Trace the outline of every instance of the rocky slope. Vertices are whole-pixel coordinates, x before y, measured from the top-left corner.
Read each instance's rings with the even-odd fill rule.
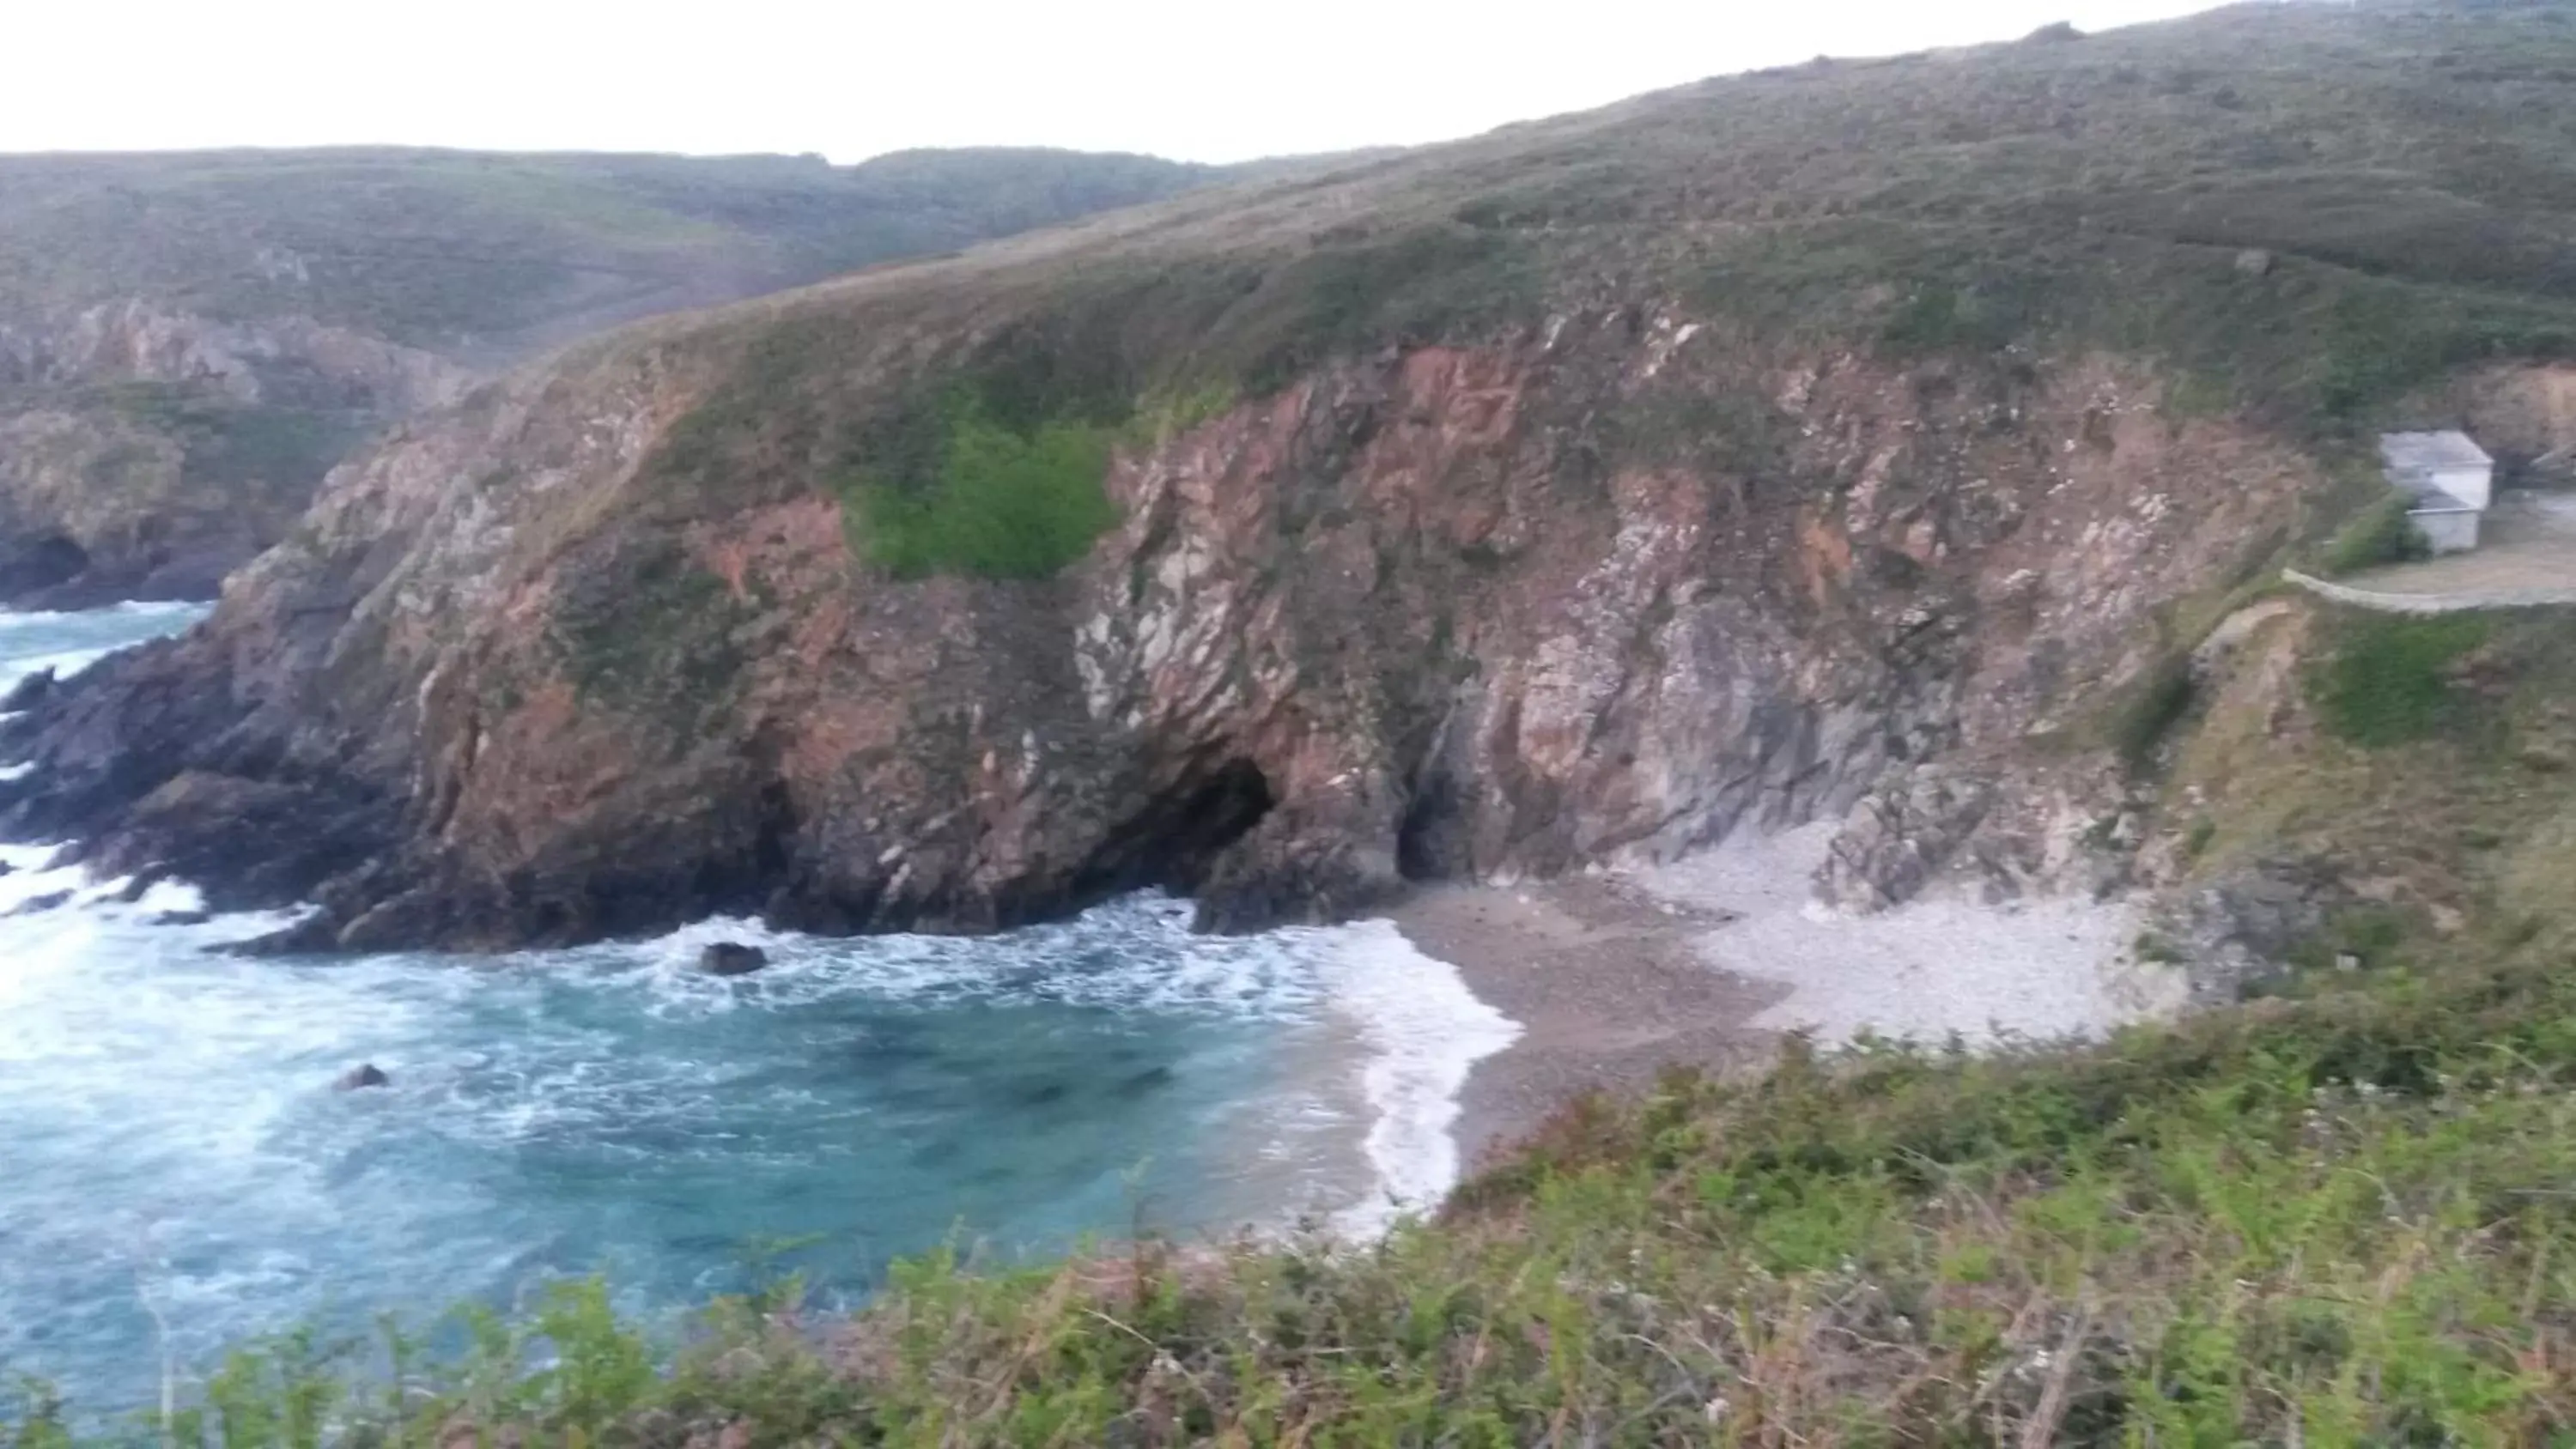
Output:
[[[614,337],[489,385],[341,470],[295,535],[242,574],[198,633],[92,672],[9,730],[11,752],[47,767],[0,794],[18,834],[80,834],[102,868],[178,870],[229,903],[321,900],[293,946],[505,945],[634,932],[725,909],[819,930],[1000,927],[1148,883],[1193,892],[1216,927],[1348,914],[1421,877],[1533,875],[1679,851],[1750,823],[1847,820],[1821,888],[1864,909],[1963,869],[1998,891],[2107,887],[2134,869],[2191,655],[2240,587],[2352,505],[2351,444],[2378,415],[2428,408],[2465,360],[2551,353],[2576,336],[2557,253],[2481,253],[2470,278],[2420,231],[2345,236],[2346,214],[2297,197],[2449,188],[2403,214],[2505,238],[2556,225],[2576,186],[2561,152],[2461,169],[2576,53],[2557,8],[2387,6],[2329,13],[2262,8],[2106,38],[1734,80],[1240,196],[1193,200]],[[2483,68],[2493,112],[2424,106],[2460,65]],[[2235,156],[2220,190],[2276,200],[2192,217],[2211,156]]]
[[[847,168],[785,158],[533,157],[426,152],[332,151],[153,156],[0,157],[0,602],[36,607],[128,597],[211,597],[221,576],[284,535],[331,464],[389,420],[454,400],[476,373],[637,316],[753,295],[901,254],[928,252],[1171,193],[1216,173],[1144,158],[1037,152],[914,153]]]

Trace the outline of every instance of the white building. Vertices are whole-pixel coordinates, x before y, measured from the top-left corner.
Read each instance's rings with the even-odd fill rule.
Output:
[[[2478,544],[2481,519],[2492,500],[2494,461],[2465,434],[2457,431],[2392,433],[2381,437],[2381,451],[2389,481],[2418,500],[2408,516],[2437,554],[2473,550]]]

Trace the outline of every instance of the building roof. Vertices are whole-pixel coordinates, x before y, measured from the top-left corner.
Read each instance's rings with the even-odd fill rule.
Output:
[[[2382,434],[2380,445],[2383,459],[2392,470],[2407,472],[2492,466],[2494,460],[2464,433],[2453,430]]]

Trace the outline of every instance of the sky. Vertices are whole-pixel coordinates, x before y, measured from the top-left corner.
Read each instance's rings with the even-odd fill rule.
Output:
[[[1306,0],[1260,5],[1214,0],[847,0],[838,4],[769,0],[414,0],[0,0],[0,41],[10,60],[0,94],[0,151],[395,143],[477,148],[823,153],[842,163],[905,147],[1016,144],[1139,151],[1205,162],[1447,139],[1713,75],[1829,55],[1859,56],[2014,38],[2058,19],[2092,30],[2206,9],[2208,0],[1666,0]]]

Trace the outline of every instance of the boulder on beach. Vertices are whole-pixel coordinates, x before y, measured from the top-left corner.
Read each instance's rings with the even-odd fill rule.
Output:
[[[334,1085],[336,1090],[344,1092],[375,1088],[389,1087],[392,1081],[387,1074],[370,1062],[352,1069],[338,1078]]]
[[[743,976],[759,971],[769,963],[766,953],[758,947],[729,942],[712,944],[704,948],[700,957],[700,968],[706,973],[723,977]]]

